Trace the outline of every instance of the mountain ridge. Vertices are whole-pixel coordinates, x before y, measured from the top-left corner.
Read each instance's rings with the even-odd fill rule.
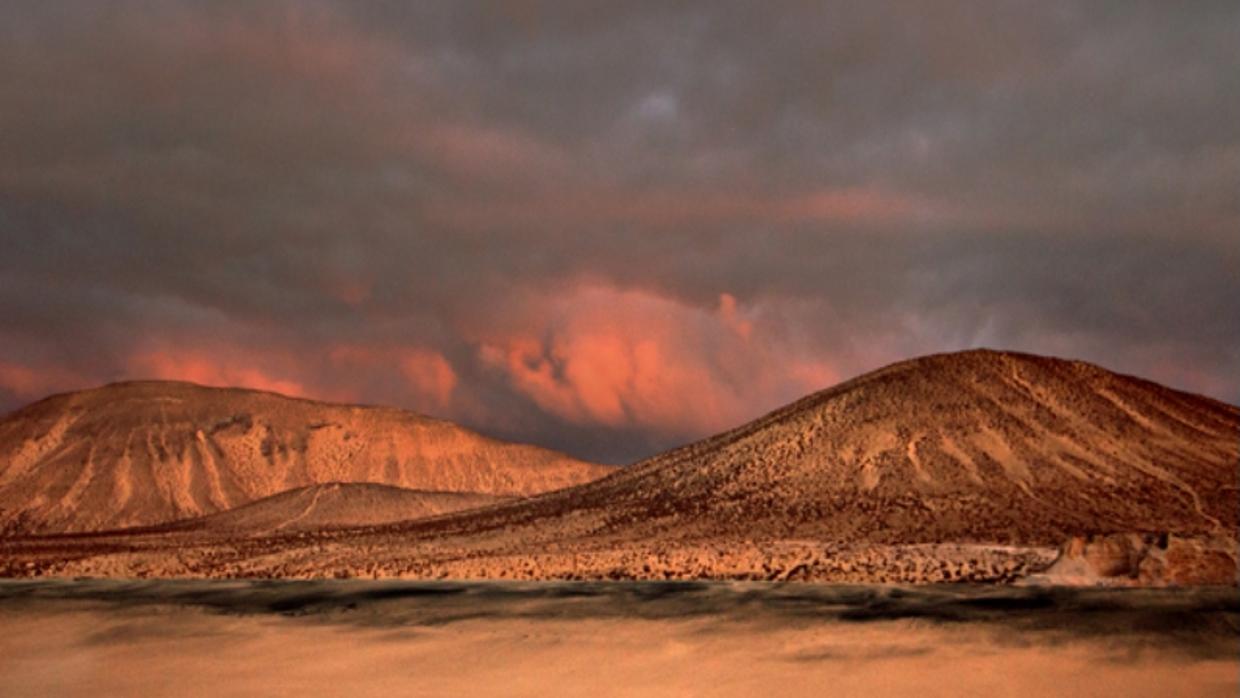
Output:
[[[38,532],[69,532],[151,525],[225,510],[289,489],[332,481],[371,482],[417,489],[523,496],[584,482],[609,472],[612,467],[584,462],[546,448],[500,441],[446,421],[391,407],[345,405],[239,388],[219,388],[172,381],[125,381],[87,390],[50,396],[0,418],[0,528]]]
[[[668,451],[584,484],[478,509],[401,522],[242,538],[190,536],[158,532],[0,539],[0,574],[204,576],[546,579],[726,579],[882,583],[967,582],[1155,585],[1236,583],[1238,549],[1235,522],[1240,516],[1240,408],[1082,362],[1012,352],[974,351],[926,356],[888,366],[802,398],[743,425]]]

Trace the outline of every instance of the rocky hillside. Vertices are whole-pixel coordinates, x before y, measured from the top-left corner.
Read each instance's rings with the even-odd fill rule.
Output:
[[[895,364],[810,396],[744,426],[644,461],[603,480],[461,521],[466,529],[522,525],[539,538],[558,528],[641,539],[730,536],[896,543],[982,542],[1057,545],[1070,536],[1085,533],[1149,531],[1187,535],[1234,532],[1238,516],[1237,465],[1240,460],[1240,408],[1084,363],[1013,353],[979,350],[925,357]]]
[[[166,525],[163,529],[169,531],[194,531],[222,535],[259,535],[320,530],[356,526],[370,526],[417,519],[486,506],[507,501],[512,498],[478,493],[423,491],[370,483],[329,483],[304,487],[273,495],[227,511]]]
[[[665,453],[592,482],[522,500],[443,516],[383,525],[259,537],[199,536],[196,532],[0,539],[0,575],[367,577],[546,579],[755,579],[863,583],[959,582],[1153,585],[1236,584],[1240,408],[1079,362],[992,351],[971,351],[905,361],[830,388],[726,433]]]
[[[542,448],[496,441],[455,425],[397,409],[330,404],[247,390],[210,388],[176,382],[132,382],[50,397],[0,419],[0,530],[11,532],[78,532],[154,524],[220,512],[291,489],[330,482],[378,483],[411,489],[512,496],[525,496],[583,483],[611,472],[611,467],[582,462]]]

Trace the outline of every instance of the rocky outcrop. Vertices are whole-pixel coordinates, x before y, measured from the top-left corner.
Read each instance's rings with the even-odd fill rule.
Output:
[[[1236,585],[1238,580],[1238,560],[1236,539],[1228,536],[1186,537],[1165,533],[1128,533],[1071,537],[1061,548],[1059,556],[1051,566],[1039,574],[1031,576],[1027,581],[1034,584],[1126,586]]]

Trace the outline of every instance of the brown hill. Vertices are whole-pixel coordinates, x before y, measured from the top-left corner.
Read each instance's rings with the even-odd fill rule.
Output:
[[[319,530],[352,526],[369,526],[417,519],[477,508],[508,501],[509,497],[463,492],[423,491],[370,483],[341,483],[337,482],[299,488],[279,493],[227,511],[166,525],[164,529],[170,531],[198,531],[224,535],[252,535]]]
[[[524,496],[586,482],[612,471],[610,467],[582,462],[542,448],[496,441],[455,425],[397,409],[329,404],[250,390],[211,388],[177,382],[131,382],[47,398],[0,420],[0,530],[36,532],[87,531],[154,524],[227,510],[289,489],[331,482],[369,482],[421,490],[468,492],[504,496]]]
[[[924,357],[887,367],[813,395],[736,429],[649,459],[596,481],[508,504],[396,524],[240,539],[170,534],[0,538],[0,575],[209,576],[311,577],[336,576],[561,579],[795,579],[844,582],[1029,582],[1132,584],[1236,584],[1240,408],[1078,362],[990,350]]]
[[[522,526],[535,538],[560,538],[562,526],[578,535],[652,539],[732,536],[896,543],[966,542],[1056,544],[1077,533],[1156,531],[1183,534],[1234,533],[1238,516],[1237,468],[1240,461],[1240,408],[1080,362],[985,350],[922,357],[893,365],[810,396],[741,427],[649,459],[596,482],[459,519],[464,530]]]

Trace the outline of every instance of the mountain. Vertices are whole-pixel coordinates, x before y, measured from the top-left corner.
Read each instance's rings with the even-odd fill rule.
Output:
[[[575,487],[470,511],[390,524],[244,539],[166,533],[0,539],[0,575],[212,576],[587,579],[762,579],[873,583],[961,582],[1107,584],[1235,584],[1238,558],[1240,408],[1084,363],[1015,353],[978,350],[924,357],[892,365],[824,390],[735,429],[660,455]]]
[[[574,530],[632,538],[741,536],[903,544],[982,541],[990,543],[1055,544],[1076,533],[1154,531],[1188,535],[1234,532],[1238,518],[1237,468],[1240,463],[1240,408],[1084,363],[1009,352],[976,350],[919,358],[889,366],[812,395],[731,431],[659,455],[598,481],[482,514],[461,524],[473,527],[526,525],[537,531],[571,519]]]
[[[227,535],[253,535],[310,531],[352,526],[371,526],[422,518],[482,507],[507,501],[510,497],[464,492],[423,491],[370,483],[342,483],[336,482],[292,489],[219,513],[165,525],[165,531],[193,531]]]
[[[82,532],[155,524],[225,511],[290,489],[332,482],[368,482],[418,490],[464,492],[501,496],[524,496],[587,482],[612,471],[611,467],[583,462],[546,449],[495,440],[450,423],[391,408],[329,404],[250,390],[213,388],[184,383],[152,381],[123,383],[47,398],[0,419],[0,530],[15,532]]]

